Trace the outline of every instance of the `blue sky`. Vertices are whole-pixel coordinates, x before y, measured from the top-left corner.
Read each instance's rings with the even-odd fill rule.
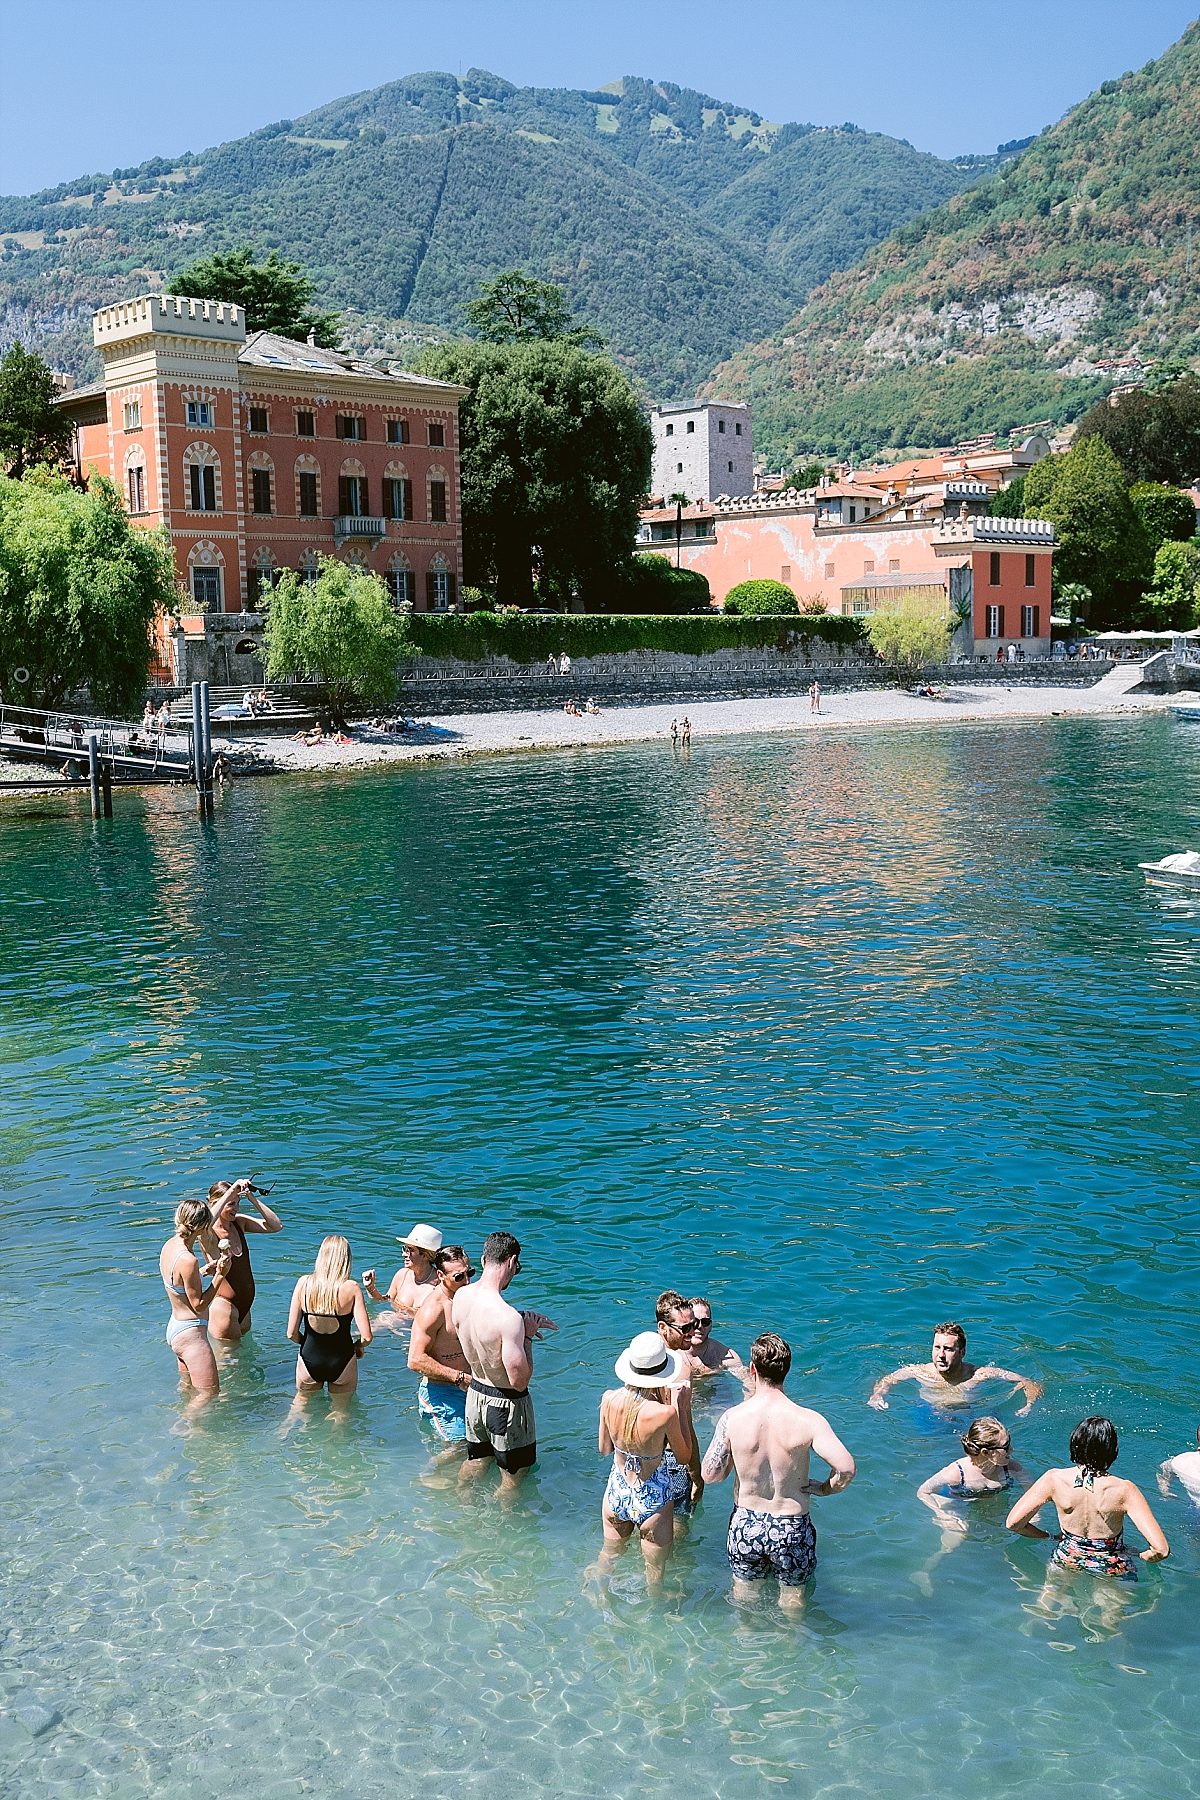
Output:
[[[594,87],[628,73],[673,81],[751,107],[770,119],[859,126],[887,132],[942,155],[994,149],[998,142],[1038,132],[1103,81],[1160,55],[1194,16],[1189,0],[859,0],[847,6],[803,0],[497,0],[235,0],[111,7],[96,0],[1,0],[0,48],[6,67],[0,119],[0,191],[23,194],[75,176],[205,147],[345,95],[421,70],[487,68],[519,85]]]

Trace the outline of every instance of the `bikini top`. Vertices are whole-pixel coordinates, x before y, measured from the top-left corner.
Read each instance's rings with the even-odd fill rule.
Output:
[[[947,1492],[950,1496],[960,1498],[979,1497],[989,1492],[1002,1491],[1012,1487],[1014,1478],[1010,1470],[1006,1469],[999,1487],[995,1489],[967,1487],[962,1460],[955,1465],[958,1471],[958,1481],[948,1484]]]

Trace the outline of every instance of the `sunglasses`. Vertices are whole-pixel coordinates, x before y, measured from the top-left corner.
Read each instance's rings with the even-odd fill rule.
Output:
[[[700,1318],[698,1317],[694,1319],[692,1329],[699,1331],[706,1331],[711,1329],[712,1322],[711,1318]]]
[[[459,1281],[468,1280],[474,1276],[476,1272],[475,1267],[468,1266],[460,1271],[443,1271],[446,1279],[457,1282]]]

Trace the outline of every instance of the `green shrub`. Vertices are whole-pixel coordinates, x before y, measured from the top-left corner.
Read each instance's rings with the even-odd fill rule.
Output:
[[[658,616],[702,612],[711,608],[711,592],[707,578],[699,571],[673,567],[662,555],[643,553],[634,556],[618,578],[610,585],[608,610],[615,613],[653,614]]]
[[[746,580],[732,588],[726,597],[723,609],[727,615],[750,617],[779,616],[797,614],[799,607],[793,590],[782,582],[766,579]]]
[[[545,616],[476,612],[469,614],[413,613],[406,621],[406,634],[421,655],[477,662],[503,657],[521,665],[543,664],[550,654],[582,658],[642,651],[706,654],[726,649],[778,648],[817,651],[822,647],[855,648],[864,638],[860,622],[848,617],[791,618],[767,617],[727,617],[717,614],[682,616],[571,614]]]

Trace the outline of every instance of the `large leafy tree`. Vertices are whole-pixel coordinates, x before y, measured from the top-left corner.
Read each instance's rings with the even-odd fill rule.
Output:
[[[476,298],[464,307],[467,322],[477,337],[486,342],[509,343],[543,340],[563,340],[584,347],[597,347],[602,340],[591,328],[575,325],[565,294],[559,286],[537,280],[521,270],[508,270],[482,285]]]
[[[1155,556],[1153,580],[1143,597],[1140,619],[1146,627],[1161,630],[1188,630],[1196,625],[1200,616],[1200,547],[1194,543],[1169,540],[1160,545]]]
[[[1068,583],[1084,583],[1093,596],[1093,622],[1108,622],[1130,612],[1151,572],[1152,560],[1145,535],[1132,502],[1120,462],[1104,439],[1094,434],[1078,440],[1066,454],[1042,459],[1024,476],[1024,515],[1048,519],[1054,524],[1057,544],[1054,560],[1056,589]]]
[[[1101,438],[1116,455],[1129,481],[1163,483],[1176,486],[1189,483],[1200,475],[1200,378],[1189,372],[1162,380],[1152,388],[1142,389],[1094,405],[1080,423],[1076,441],[1093,436]]]
[[[398,614],[380,577],[333,558],[321,558],[316,579],[310,583],[294,571],[285,571],[271,590],[264,633],[268,677],[272,680],[316,678],[322,701],[333,721],[341,726],[355,711],[387,704],[397,692],[400,659],[412,649],[402,615]]]
[[[273,250],[262,263],[255,263],[253,247],[246,246],[196,260],[171,278],[171,291],[191,297],[232,301],[242,307],[248,332],[267,330],[287,338],[305,340],[312,331],[319,346],[336,349],[339,339],[339,320],[336,314],[319,311],[314,305],[315,285],[299,263],[280,258]]]
[[[1144,481],[1130,488],[1130,499],[1143,531],[1151,555],[1155,555],[1160,546],[1170,541],[1187,541],[1196,535],[1196,506],[1189,495],[1172,486]]]
[[[115,486],[98,478],[85,493],[61,476],[37,469],[22,481],[0,478],[0,691],[29,705],[54,708],[85,689],[96,711],[124,717],[141,705],[148,673],[156,616],[176,608],[172,555],[164,534],[131,528]],[[25,680],[15,681],[17,671],[28,671]]]
[[[903,677],[910,677],[924,666],[945,660],[956,620],[912,602],[878,610],[865,620],[867,636],[871,646],[884,662],[896,668]]]
[[[74,426],[56,405],[57,391],[50,369],[40,357],[25,350],[18,341],[9,350],[0,363],[0,463],[9,477],[19,478],[37,464],[57,465],[69,457],[73,442]]]
[[[652,448],[649,424],[626,376],[607,358],[560,340],[496,344],[461,342],[430,348],[418,359],[421,373],[460,384],[469,389],[460,411],[464,570],[466,582],[494,591],[501,603],[529,605],[537,595],[546,604],[592,603],[631,556],[640,506],[648,486]]]

